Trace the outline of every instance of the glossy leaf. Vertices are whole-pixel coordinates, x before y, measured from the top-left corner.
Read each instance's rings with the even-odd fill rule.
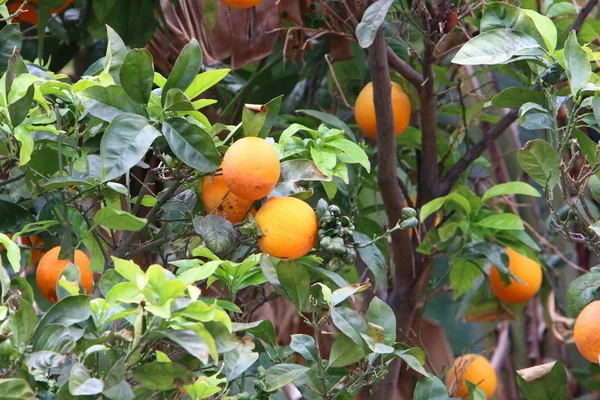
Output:
[[[77,363],[77,364],[72,365],[68,382],[70,394],[77,396],[92,395],[100,394],[104,388],[104,383],[100,380],[96,378],[92,378],[87,368],[82,364]]]
[[[121,83],[125,91],[129,97],[138,103],[147,104],[149,100],[153,84],[154,75],[153,60],[152,56],[148,50],[144,49],[135,49],[128,52],[124,60],[119,73]]]
[[[144,364],[134,370],[133,374],[136,380],[146,387],[157,390],[169,390],[187,384],[191,384],[193,375],[191,371],[182,365],[170,362],[156,362]]]
[[[305,360],[310,361],[317,361],[318,357],[318,352],[314,338],[311,336],[303,334],[292,334],[291,337],[291,341],[290,345],[291,349],[303,356]]]
[[[84,90],[80,95],[83,104],[90,114],[105,121],[110,122],[115,118],[126,113],[141,115],[146,115],[143,106],[129,97],[123,86],[116,85],[112,85],[105,87],[99,86],[92,86]]]
[[[503,28],[499,29],[495,29],[479,34],[461,47],[461,48],[452,60],[453,63],[464,65],[490,65],[503,64],[509,61],[515,56],[527,50],[535,50],[541,48],[535,39],[522,32],[510,29]],[[536,56],[530,56],[532,59]]]
[[[516,182],[509,182],[493,186],[486,191],[482,197],[483,202],[495,197],[509,195],[525,195],[537,197],[541,197],[539,191],[530,185],[524,182],[514,181]]]
[[[0,73],[4,73],[8,67],[9,60],[15,48],[19,51],[21,50],[21,35],[20,28],[18,24],[6,24],[0,31]]]
[[[196,39],[192,39],[192,41],[185,46],[177,59],[163,88],[162,95],[162,102],[165,103],[166,95],[170,89],[177,88],[185,92],[195,79],[202,65],[202,51],[198,42]]]
[[[368,326],[362,317],[355,311],[345,307],[336,307],[331,309],[331,315],[333,324],[343,333],[349,337],[353,342],[360,346],[363,346],[363,340],[361,334],[365,334],[368,335]]]
[[[517,151],[517,160],[519,164],[528,175],[543,187],[550,191],[554,188],[558,181],[559,175],[559,160],[555,150],[549,143],[541,139],[535,139],[526,143],[524,148]]]
[[[541,365],[517,371],[517,383],[521,392],[526,399],[537,400],[564,400],[569,399],[567,381],[567,376],[564,367],[559,361]]]
[[[310,368],[294,364],[288,364],[282,363],[268,368],[265,372],[265,387],[267,391],[274,391],[290,383],[292,383],[306,374]]]
[[[592,271],[582,275],[577,278],[570,283],[566,294],[567,304],[570,314],[575,318],[585,306],[594,300],[596,295],[600,289],[600,270],[592,269]]]
[[[173,117],[168,119],[163,123],[162,130],[164,136],[173,152],[184,162],[191,167],[202,172],[210,172],[214,171],[219,167],[220,159],[213,140],[210,135],[197,126],[180,117]]]
[[[221,255],[229,253],[235,247],[235,234],[232,223],[218,215],[209,215],[207,216],[197,216],[193,221],[195,231],[201,236],[208,248],[217,255]]]
[[[331,349],[329,359],[329,367],[342,367],[353,364],[364,358],[366,354],[362,346],[357,345],[352,339],[345,335],[339,335],[333,343]]]
[[[148,222],[145,218],[140,218],[133,215],[126,211],[118,210],[108,207],[104,207],[98,211],[94,217],[94,223],[108,229],[117,230],[138,231],[145,227]]]
[[[310,289],[310,276],[305,267],[296,261],[281,260],[276,268],[278,279],[283,288],[298,310],[302,310],[303,307],[308,297]]]
[[[476,225],[481,227],[498,230],[523,230],[525,229],[521,218],[517,215],[509,213],[505,213],[503,214],[493,214],[486,217],[481,220],[476,222]]]
[[[449,277],[453,290],[453,298],[456,299],[473,288],[476,280],[483,276],[481,271],[477,265],[473,261],[459,259],[451,265]]]
[[[572,29],[565,44],[564,51],[564,63],[572,94],[576,96],[583,87],[589,82],[592,73],[590,63],[587,52],[579,45],[576,32]]]
[[[384,338],[383,343],[390,346],[394,344],[396,340],[396,318],[394,313],[390,306],[377,297],[374,297],[369,306],[367,313],[367,321],[371,324],[376,324],[384,329]]]
[[[36,400],[37,398],[35,394],[26,381],[22,379],[16,378],[8,378],[0,380],[0,397],[5,400]]]
[[[430,376],[428,377],[424,377],[417,382],[414,393],[414,398],[417,399],[440,400],[449,400],[450,398],[447,390],[445,385],[438,377],[434,376]]]
[[[393,3],[393,0],[377,0],[366,9],[360,22],[356,28],[356,34],[359,44],[362,48],[368,48],[374,42],[377,32],[383,23],[389,9]]]
[[[160,136],[160,132],[153,127],[146,118],[140,116],[129,114],[122,114],[115,118],[110,124],[103,135],[100,146],[102,166],[103,181],[111,180],[119,177],[126,173],[142,159],[155,139]]]

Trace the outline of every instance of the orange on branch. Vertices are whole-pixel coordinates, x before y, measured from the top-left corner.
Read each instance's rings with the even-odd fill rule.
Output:
[[[507,287],[502,280],[499,272],[495,266],[492,266],[489,277],[492,291],[500,300],[509,303],[516,304],[525,302],[534,296],[540,288],[542,281],[542,269],[539,263],[525,256],[510,248],[505,248],[509,261],[508,269],[524,283],[517,282],[514,278],[510,277],[510,283]]]
[[[221,2],[228,6],[233,8],[244,9],[250,8],[255,6],[263,2],[263,0],[221,0]]]
[[[276,185],[280,175],[280,162],[279,157],[273,146],[265,140],[257,137],[246,137],[233,143],[229,148],[225,154],[222,164],[223,177],[227,186],[232,193],[243,199],[250,200],[257,200],[262,198],[269,194]]]
[[[258,211],[255,217],[256,222],[262,233],[259,239],[259,246],[263,252],[276,257],[286,259],[294,259],[305,255],[315,246],[317,237],[318,225],[316,214],[312,208],[302,200],[291,197],[275,197],[269,199]]]
[[[225,183],[223,176],[205,176],[201,183],[201,197],[207,214],[215,214],[227,219],[234,224],[241,221],[251,208],[253,204],[253,200],[246,200],[237,196],[231,192]]]
[[[475,354],[466,354],[456,358],[448,372],[445,379],[445,383],[449,391],[452,396],[462,398],[468,394],[467,380],[476,385],[484,391],[488,399],[492,398],[496,390],[497,384],[497,378],[496,373],[492,365],[485,357]]]
[[[53,248],[41,257],[36,273],[36,283],[42,295],[49,301],[55,304],[58,300],[56,290],[56,285],[61,273],[66,267],[69,261],[67,260],[59,260],[59,254],[62,247],[58,246]],[[86,254],[79,250],[75,250],[74,255],[74,263],[80,271],[80,282],[87,293],[91,293],[93,286],[93,274],[89,267],[90,261]]]
[[[600,301],[593,301],[586,306],[579,314],[577,317],[574,328],[574,340],[578,350],[587,360],[596,364],[600,363]]]
[[[356,121],[361,131],[367,136],[375,140],[377,139],[377,128],[373,85],[371,81],[361,91],[356,100],[354,112]],[[400,85],[392,81],[391,94],[391,100],[394,119],[394,132],[397,137],[404,132],[409,124],[411,113],[411,106],[409,98],[404,92]]]

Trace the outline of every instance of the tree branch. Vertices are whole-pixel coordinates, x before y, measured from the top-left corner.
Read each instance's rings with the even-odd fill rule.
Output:
[[[577,33],[581,28],[586,19],[592,11],[597,4],[598,4],[599,0],[589,0],[586,4],[580,11],[577,17],[571,26],[570,30],[575,30]]]
[[[483,138],[471,148],[467,152],[448,172],[441,183],[441,189],[440,194],[444,195],[449,192],[460,177],[475,160],[482,155],[485,150],[488,149],[490,143],[499,137],[518,117],[518,110],[511,110],[492,128],[487,132],[485,134]]]
[[[389,74],[388,51],[383,28],[379,28],[374,43],[368,48],[368,64],[374,89],[374,101],[377,125],[377,139],[378,153],[377,178],[389,225],[394,226],[402,217],[402,210],[405,200],[397,180],[397,147],[394,132],[394,122],[391,101],[391,83]],[[409,330],[415,310],[415,299],[413,293],[413,283],[416,279],[414,275],[412,244],[407,230],[398,230],[391,234],[391,245],[393,264],[393,289],[387,301],[396,314],[398,340],[402,340]],[[376,388],[373,398],[391,398],[395,393],[400,362],[395,362],[391,368],[388,377]]]
[[[395,54],[393,50],[388,47],[387,50],[387,55],[389,66],[395,70],[404,78],[408,81],[420,92],[423,84],[424,80],[423,76],[412,67]]]

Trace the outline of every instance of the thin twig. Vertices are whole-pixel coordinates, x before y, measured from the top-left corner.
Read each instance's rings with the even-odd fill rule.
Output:
[[[580,11],[578,15],[574,21],[570,29],[579,32],[585,21],[596,5],[598,4],[599,0],[589,0],[586,4]]]

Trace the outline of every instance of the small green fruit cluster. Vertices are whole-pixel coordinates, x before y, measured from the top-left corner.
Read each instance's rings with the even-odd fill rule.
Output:
[[[354,264],[357,254],[354,243],[354,226],[351,220],[348,216],[342,216],[340,208],[335,205],[329,205],[320,219],[319,224],[320,228],[318,232],[319,236],[319,250],[323,255],[326,260],[338,258],[346,264]]]

